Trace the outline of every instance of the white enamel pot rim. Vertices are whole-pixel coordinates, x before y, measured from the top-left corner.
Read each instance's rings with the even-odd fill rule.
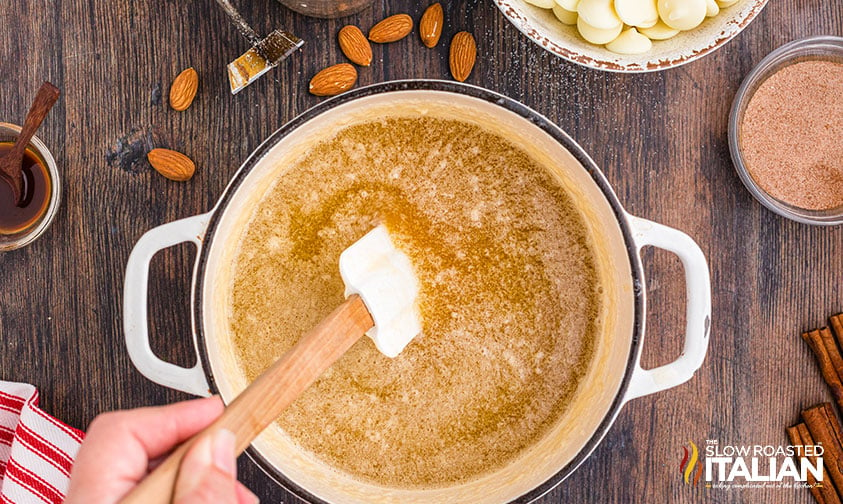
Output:
[[[450,93],[482,100],[526,119],[569,151],[588,173],[608,203],[621,231],[630,266],[634,300],[631,346],[619,388],[606,415],[576,455],[553,476],[510,502],[526,503],[533,501],[551,490],[575,470],[593,451],[605,435],[625,403],[632,399],[674,387],[689,380],[704,361],[708,345],[711,306],[709,270],[703,253],[694,241],[682,232],[629,214],[623,209],[609,184],[594,162],[577,143],[549,120],[518,102],[483,88],[448,81],[410,80],[383,83],[354,90],[313,107],[278,130],[253,152],[235,175],[216,205],[210,212],[162,225],[149,231],[140,238],[129,257],[124,288],[124,328],[128,352],[134,365],[145,376],[158,384],[204,397],[217,392],[218,388],[206,349],[202,295],[209,252],[220,218],[252,168],[277,144],[302,125],[340,105],[374,95],[382,96],[387,93],[421,92]],[[182,242],[193,242],[198,249],[193,275],[191,301],[193,308],[192,328],[197,362],[192,368],[184,368],[161,360],[154,355],[149,344],[147,322],[147,286],[149,262],[158,251]],[[646,290],[640,256],[641,249],[647,246],[659,247],[677,255],[683,264],[686,284],[686,331],[682,354],[672,363],[646,371],[639,364],[646,314]],[[247,453],[273,479],[303,500],[316,503],[324,501],[293,482],[251,447]]]

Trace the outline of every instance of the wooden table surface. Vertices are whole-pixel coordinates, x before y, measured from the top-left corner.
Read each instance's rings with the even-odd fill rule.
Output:
[[[0,120],[20,123],[41,81],[50,79],[64,94],[38,133],[55,154],[65,185],[61,210],[49,231],[31,247],[0,255],[0,379],[33,383],[40,388],[43,408],[82,429],[101,411],[177,401],[188,397],[146,381],[131,365],[123,343],[121,295],[125,263],[132,246],[144,231],[164,223],[209,210],[239,165],[265,137],[299,113],[323,100],[306,93],[307,80],[320,68],[343,60],[334,37],[344,22],[309,19],[293,13],[272,0],[237,1],[259,32],[287,26],[308,41],[303,50],[239,95],[229,95],[224,65],[248,47],[213,1],[164,1],[6,0],[0,3]],[[447,35],[466,28],[476,35],[480,56],[469,82],[506,94],[544,114],[572,135],[601,166],[628,211],[686,231],[699,242],[710,262],[713,286],[713,321],[709,353],[703,367],[688,384],[627,404],[602,444],[578,471],[540,502],[810,502],[808,491],[776,490],[725,491],[684,485],[678,471],[683,444],[717,438],[723,444],[786,444],[784,427],[796,421],[800,408],[831,398],[799,333],[824,323],[825,316],[843,310],[843,230],[794,224],[765,210],[742,186],[732,166],[727,147],[727,115],[736,90],[746,73],[770,51],[789,40],[820,34],[843,34],[843,10],[837,0],[774,0],[742,34],[714,54],[680,68],[643,75],[621,75],[585,69],[543,52],[508,23],[490,1],[466,0],[445,3]],[[184,244],[160,254],[153,262],[150,308],[154,348],[163,357],[184,365],[193,362],[189,338],[189,278],[194,252]],[[680,262],[665,252],[645,253],[650,298],[644,365],[668,363],[679,354],[684,324],[684,287]],[[360,85],[401,78],[447,78],[447,43],[428,51],[413,36],[398,43],[375,47],[375,63],[360,72]],[[152,147],[170,147],[189,154],[199,166],[189,183],[174,183],[153,172],[144,155]],[[166,97],[171,78],[188,65],[197,68],[202,80],[196,103],[184,114],[170,110]],[[243,457],[240,462],[241,479],[268,503],[296,501]],[[406,0],[381,0],[351,20],[366,28],[390,13],[407,12],[417,19],[426,4]]]

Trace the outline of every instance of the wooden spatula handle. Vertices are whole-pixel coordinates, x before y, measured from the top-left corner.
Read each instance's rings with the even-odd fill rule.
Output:
[[[227,429],[235,434],[238,455],[303,392],[329,367],[347,351],[360,337],[374,325],[371,316],[359,296],[353,295],[307,334],[293,347],[243,391],[210,426],[180,446],[127,496],[122,500],[121,504],[170,504],[180,465],[184,456],[197,440],[221,428]]]

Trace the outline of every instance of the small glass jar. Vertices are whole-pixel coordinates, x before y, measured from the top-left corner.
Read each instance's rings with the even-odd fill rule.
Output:
[[[0,232],[0,252],[14,250],[26,246],[42,235],[50,225],[54,219],[60,204],[61,194],[61,181],[55,160],[45,144],[37,137],[33,136],[27,149],[37,157],[37,161],[45,168],[46,176],[50,186],[48,192],[46,208],[34,222],[17,232],[8,234]],[[0,122],[0,143],[15,142],[20,132],[22,127],[12,124]],[[1,184],[7,183],[0,180]]]
[[[738,90],[732,106],[728,127],[728,137],[729,147],[734,166],[743,183],[754,197],[763,205],[773,212],[801,223],[816,225],[835,225],[843,223],[843,206],[825,210],[810,210],[798,207],[777,199],[764,190],[753,178],[745,163],[741,148],[741,128],[746,109],[756,91],[765,80],[786,66],[805,61],[817,60],[843,63],[843,38],[832,36],[817,36],[791,42],[780,47],[769,54],[749,73]]]
[[[282,4],[294,11],[309,16],[323,18],[336,18],[350,15],[360,11],[372,4],[374,0],[277,0]]]

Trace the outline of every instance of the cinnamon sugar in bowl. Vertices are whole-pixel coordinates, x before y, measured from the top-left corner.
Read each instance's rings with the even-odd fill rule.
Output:
[[[821,225],[843,224],[843,37],[823,36],[794,41],[772,52],[747,76],[739,89],[733,104],[729,122],[729,143],[732,159],[742,181],[756,199],[773,212],[802,223]]]

